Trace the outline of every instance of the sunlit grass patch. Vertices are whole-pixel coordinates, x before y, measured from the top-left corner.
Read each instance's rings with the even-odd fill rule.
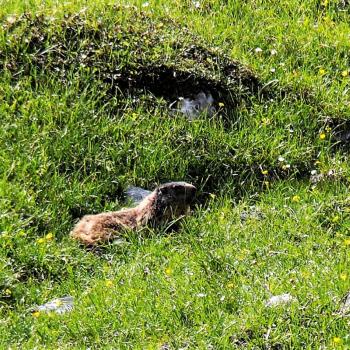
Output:
[[[5,2],[0,10],[0,63],[3,68],[0,75],[0,348],[126,348],[143,349],[240,348],[342,348],[349,344],[348,319],[338,313],[349,288],[350,210],[348,153],[349,13],[343,1],[292,1],[274,4],[262,1],[126,2],[117,6],[100,1],[86,3],[84,9],[81,2]],[[86,214],[120,209],[126,205],[124,191],[130,184],[152,190],[159,183],[176,180],[189,181],[199,189],[192,215],[179,222],[179,229],[165,232],[164,228],[127,233],[122,240],[88,251],[69,239],[68,234],[77,220]],[[188,120],[186,116],[171,109],[172,103],[194,88],[194,95],[204,88],[213,90],[215,113]],[[61,315],[34,311],[36,306],[63,296],[74,297],[74,310]],[[293,302],[275,307],[267,306],[271,296],[291,295]]]

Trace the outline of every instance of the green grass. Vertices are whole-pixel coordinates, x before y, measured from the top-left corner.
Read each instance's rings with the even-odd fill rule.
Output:
[[[134,0],[135,7],[103,1],[61,2],[3,1],[0,16],[0,348],[27,349],[39,348],[196,349],[329,349],[350,347],[349,319],[337,314],[343,297],[349,292],[350,207],[348,145],[337,140],[337,133],[349,126],[349,61],[350,9],[335,1],[202,1],[199,10],[190,2],[150,2],[148,7]],[[69,238],[68,234],[77,219],[86,214],[119,209],[125,205],[123,192],[129,184],[152,189],[159,183],[182,179],[198,186],[198,196],[192,215],[183,220],[178,231],[167,233],[160,229],[130,233],[123,244],[110,244],[97,252],[87,251]],[[211,118],[204,116],[192,121],[170,112],[168,106],[178,94],[198,88],[203,83],[224,106]],[[70,313],[33,315],[31,311],[34,306],[64,295],[75,296],[75,309]],[[268,308],[264,305],[270,296],[289,293],[297,300],[288,306]],[[325,176],[316,185],[309,181],[312,169]],[[229,74],[225,70],[232,62],[238,71]],[[174,74],[185,78],[186,84],[173,78]],[[243,78],[242,86],[238,86],[236,78]]]

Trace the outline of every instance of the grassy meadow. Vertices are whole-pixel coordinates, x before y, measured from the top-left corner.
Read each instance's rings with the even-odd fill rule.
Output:
[[[245,0],[159,1],[78,1],[0,0],[0,349],[350,349],[350,318],[338,313],[350,289],[350,167],[348,157],[350,137],[350,3],[341,0],[279,1]],[[167,181],[186,181],[196,185],[198,192],[192,214],[180,222],[179,230],[149,229],[128,233],[123,241],[108,244],[95,251],[88,250],[68,238],[75,221],[86,214],[114,210],[127,206],[124,191],[130,185],[151,189]],[[169,108],[172,101],[202,91],[213,94],[216,113],[191,120]],[[75,298],[74,310],[64,314],[33,312],[35,306],[68,294]],[[289,293],[294,298],[290,304],[273,307],[265,306],[270,297]]]

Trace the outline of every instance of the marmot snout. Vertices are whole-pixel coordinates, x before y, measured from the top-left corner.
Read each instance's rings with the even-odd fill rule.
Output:
[[[150,194],[141,201],[136,207],[113,212],[108,212],[95,215],[88,215],[83,217],[76,225],[70,234],[74,238],[86,245],[92,245],[115,238],[125,229],[137,229],[147,225],[151,225],[155,226],[184,215],[188,214],[190,205],[194,198],[197,189],[192,185],[185,182],[171,182],[159,186]]]

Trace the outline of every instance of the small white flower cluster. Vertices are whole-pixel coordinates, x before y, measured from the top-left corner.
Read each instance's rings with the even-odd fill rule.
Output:
[[[287,163],[284,157],[280,156],[279,155],[278,160],[281,164],[283,170],[289,170],[291,167],[291,165]]]
[[[254,49],[254,53],[257,54],[261,54],[263,51],[263,49],[259,47],[257,47]],[[270,51],[270,55],[273,56],[277,55],[277,50],[275,49],[271,49]]]

